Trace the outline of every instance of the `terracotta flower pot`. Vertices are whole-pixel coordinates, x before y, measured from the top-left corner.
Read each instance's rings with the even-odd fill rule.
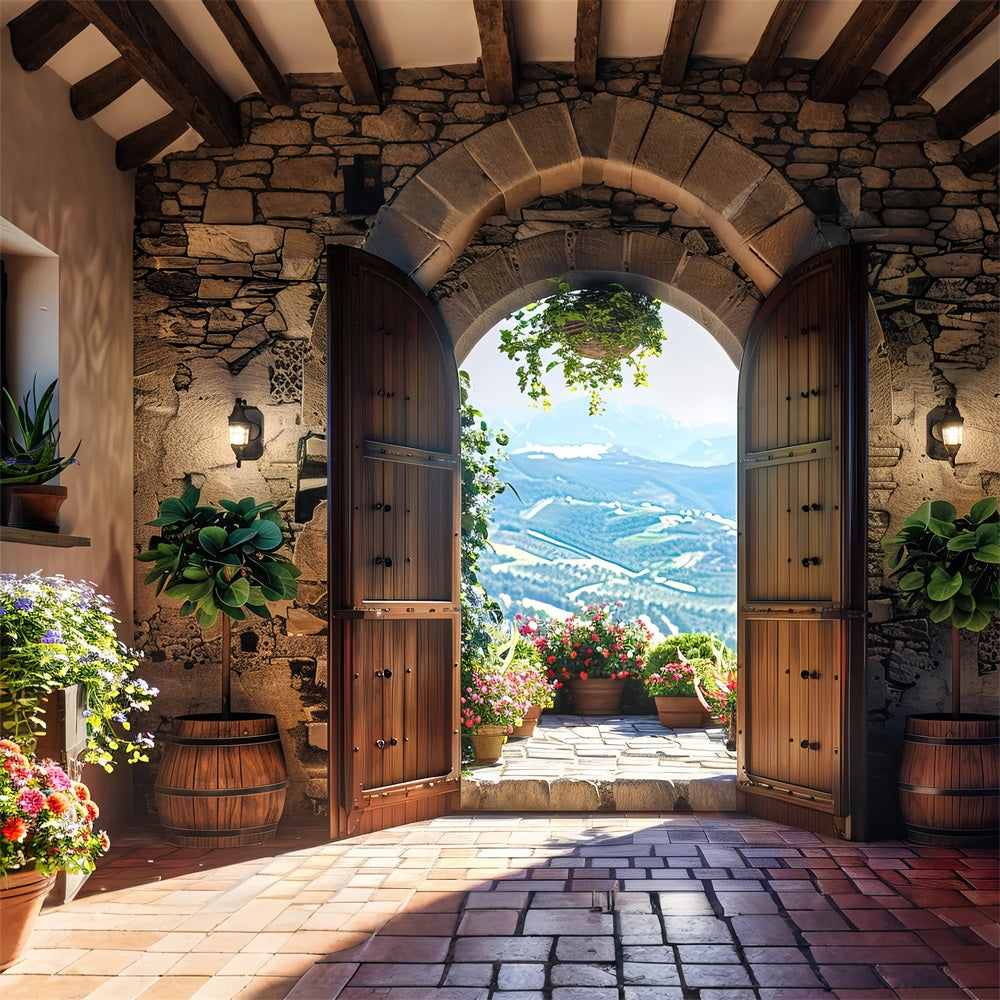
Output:
[[[57,879],[55,875],[45,875],[34,869],[15,871],[0,877],[0,971],[4,971],[18,961],[26,947],[44,900]]]
[[[710,724],[710,717],[705,711],[700,700],[697,696],[655,696],[654,699],[660,724],[670,729],[683,728],[701,728]]]
[[[525,712],[521,725],[515,727],[510,735],[513,738],[526,738],[532,736],[533,734],[542,710],[540,706],[532,705]]]
[[[503,745],[506,739],[506,728],[498,725],[481,724],[477,727],[477,731],[470,736],[476,756],[475,763],[480,765],[496,763],[500,759]]]
[[[17,485],[4,488],[5,497],[3,506],[6,511],[6,524],[11,527],[57,533],[59,528],[58,521],[59,511],[68,494],[67,487],[59,486]]]
[[[610,716],[619,714],[624,688],[624,679],[600,678],[589,678],[585,680],[575,679],[568,682],[572,698],[574,712],[579,715],[588,716]]]

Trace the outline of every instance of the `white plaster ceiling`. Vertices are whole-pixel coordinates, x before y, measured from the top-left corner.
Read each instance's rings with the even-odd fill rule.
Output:
[[[471,0],[358,0],[358,8],[377,64],[381,69],[475,63],[480,56],[480,42]],[[312,0],[238,0],[240,8],[282,74],[330,73],[339,70],[336,51]],[[176,33],[234,101],[255,93],[256,87],[200,0],[151,0]],[[603,0],[599,54],[601,58],[659,58],[673,9],[673,0]],[[708,0],[691,55],[746,63],[778,0]],[[515,32],[521,62],[573,62],[577,0],[513,0]],[[814,60],[823,55],[861,0],[810,0],[787,45],[786,57]],[[944,69],[922,96],[937,110],[993,63],[1000,53],[1000,22],[994,21]],[[94,117],[98,125],[116,140],[167,112],[168,107],[144,82],[139,84]],[[95,27],[88,27],[46,64],[71,85],[118,56],[116,51]],[[877,60],[874,69],[888,75],[958,0],[924,0]],[[33,0],[0,0],[0,17],[4,24],[30,6]],[[997,129],[995,118],[967,134],[966,141],[975,142]],[[199,137],[191,131],[170,149],[196,145]]]

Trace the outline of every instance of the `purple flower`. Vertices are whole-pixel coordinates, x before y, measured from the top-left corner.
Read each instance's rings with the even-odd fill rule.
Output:
[[[62,635],[59,630],[54,628],[46,631],[40,641],[46,644],[52,644],[61,643],[62,639]]]
[[[33,606],[33,602],[31,598],[25,597],[20,597],[14,600],[14,610],[30,610]]]

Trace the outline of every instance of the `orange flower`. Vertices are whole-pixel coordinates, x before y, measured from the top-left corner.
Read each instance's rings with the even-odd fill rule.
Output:
[[[76,781],[72,783],[72,789],[77,798],[82,802],[85,803],[91,798],[91,794],[87,786],[81,782]]]
[[[580,672],[579,676],[581,680],[587,680],[588,678],[588,673],[585,671],[580,671]]]
[[[54,792],[47,797],[47,806],[50,811],[56,815],[61,815],[72,808],[72,800],[65,794],[61,792]]]
[[[19,817],[12,817],[5,821],[0,831],[4,838],[16,843],[22,842],[27,834],[27,826],[23,819]]]
[[[99,809],[94,801],[88,799],[83,805],[89,821],[92,822],[98,818],[99,814]]]

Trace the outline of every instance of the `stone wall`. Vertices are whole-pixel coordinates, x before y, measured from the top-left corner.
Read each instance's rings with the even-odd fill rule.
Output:
[[[193,481],[211,498],[250,495],[292,503],[297,442],[323,429],[326,370],[321,252],[325,241],[364,245],[386,257],[412,260],[465,354],[489,311],[508,311],[538,296],[537,277],[559,264],[615,273],[641,268],[667,300],[698,316],[734,357],[763,290],[791,265],[823,246],[852,240],[872,247],[870,591],[883,622],[873,625],[869,653],[870,750],[876,790],[892,774],[904,715],[943,706],[948,663],[944,635],[904,616],[883,580],[879,540],[925,497],[947,498],[963,509],[985,494],[1000,493],[1000,351],[996,309],[996,191],[990,176],[969,177],[953,162],[960,144],[939,140],[928,105],[891,106],[876,74],[847,106],[808,101],[806,69],[788,66],[765,88],[743,79],[741,68],[703,65],[683,88],[661,88],[654,61],[606,64],[594,93],[581,93],[561,67],[527,67],[516,107],[490,106],[475,67],[396,71],[385,112],[349,104],[337,77],[296,79],[289,106],[270,108],[252,99],[243,103],[246,144],[234,150],[200,148],[139,170],[136,239],[136,518],[139,543],[145,543],[157,501]],[[289,809],[325,809],[325,749],[312,745],[326,718],[322,506],[307,525],[296,524],[296,559],[305,569],[299,602],[272,621],[239,629],[234,706],[277,713],[293,782]],[[161,725],[176,713],[211,708],[218,661],[218,635],[203,634],[140,586],[135,607],[143,644],[159,666]],[[550,106],[571,125],[574,153],[521,126],[530,161],[520,175],[484,182],[487,173],[464,144],[509,115]],[[651,120],[681,125],[656,146],[703,133],[719,151],[700,179],[642,167],[640,150],[650,146],[650,108],[671,111]],[[956,470],[923,456],[924,417],[951,383],[966,420],[966,440]],[[265,412],[265,458],[236,470],[225,436],[226,415],[238,394]],[[360,156],[379,157],[386,207],[375,217],[345,212],[345,170]],[[996,631],[991,640],[967,643],[968,687],[996,700]],[[430,181],[439,175],[453,178],[452,190],[439,191]]]

